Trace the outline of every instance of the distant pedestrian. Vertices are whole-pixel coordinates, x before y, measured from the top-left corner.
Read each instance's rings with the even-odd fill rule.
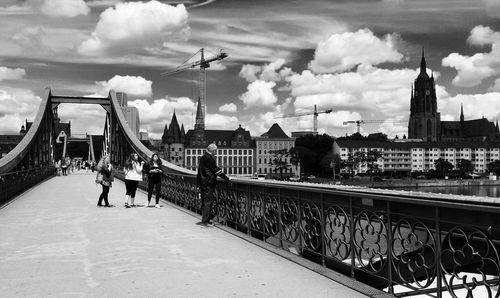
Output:
[[[207,148],[205,153],[200,159],[197,176],[197,184],[200,189],[202,208],[202,219],[199,224],[206,226],[213,223],[210,222],[216,215],[215,205],[216,201],[216,195],[215,190],[217,182],[217,175],[223,179],[230,180],[216,164],[215,156],[217,151],[217,146],[212,143]]]
[[[112,167],[109,156],[106,155],[101,158],[97,167],[98,174],[102,174],[102,179],[100,183],[102,187],[102,191],[99,197],[98,201],[97,206],[103,206],[102,203],[103,199],[105,204],[104,207],[113,207],[113,205],[110,205],[108,199],[109,190],[112,185],[113,180],[114,180],[113,176]]]
[[[125,175],[126,196],[125,197],[125,208],[135,207],[135,196],[139,181],[142,181],[142,173],[144,161],[139,162],[139,158],[137,153],[132,153],[127,160],[124,167]]]
[[[90,164],[87,159],[84,163],[85,168],[86,172],[87,174],[90,167]]]
[[[156,190],[155,195],[156,204],[155,205],[156,208],[160,208],[159,201],[161,193],[161,183],[163,171],[161,168],[162,163],[160,158],[159,158],[158,154],[154,153],[149,161],[145,166],[145,171],[148,175],[148,202],[143,206],[149,207],[153,192],[154,188]]]
[[[56,163],[55,168],[56,166],[56,175],[59,175],[57,176],[61,175],[61,160],[58,160]]]
[[[67,164],[65,159],[62,159],[61,162],[62,175],[65,176],[67,175],[67,172],[68,164]]]

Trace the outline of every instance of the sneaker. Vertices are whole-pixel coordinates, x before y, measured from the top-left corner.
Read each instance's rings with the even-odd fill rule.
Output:
[[[158,203],[157,205],[156,203],[155,208],[161,208],[161,207]]]
[[[103,207],[114,207],[114,205],[112,204],[108,204],[110,205],[106,205]]]
[[[97,207],[103,207],[103,205],[97,204]]]
[[[149,202],[148,202],[144,204],[144,207],[149,207]]]
[[[125,205],[125,208],[131,208],[131,206],[127,203],[125,203],[124,207]]]

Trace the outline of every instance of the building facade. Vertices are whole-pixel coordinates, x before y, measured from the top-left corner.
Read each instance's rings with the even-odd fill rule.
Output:
[[[255,143],[256,156],[255,157],[255,168],[257,174],[280,174],[279,171],[275,171],[275,166],[271,164],[272,159],[276,157],[275,151],[280,150],[285,150],[288,152],[295,147],[295,142],[296,138],[287,136],[286,134],[276,122],[267,132],[254,139]],[[291,165],[291,156],[289,155],[284,157],[283,161],[291,166],[282,173],[286,176],[300,176],[300,165]]]
[[[128,125],[137,138],[140,138],[139,132],[140,128],[140,118],[138,109],[135,107],[129,107],[128,104],[128,97],[126,93],[122,92],[116,92],[116,96],[119,103],[123,112]]]
[[[336,142],[340,148],[340,158],[345,161],[349,160],[349,155],[359,151],[367,152],[371,150],[381,151],[383,158],[377,162],[381,171],[390,172],[425,172],[435,169],[435,161],[441,158],[449,162],[455,167],[460,159],[470,160],[476,173],[483,173],[487,172],[488,164],[494,161],[500,160],[500,142],[381,142],[359,141],[347,141],[337,140]],[[360,164],[354,171],[360,173],[365,173],[367,169],[366,165]]]
[[[170,125],[166,124],[162,138],[162,147],[163,157],[168,161],[176,165],[181,166],[185,166],[185,151],[184,153],[185,139],[186,135],[184,130],[184,126],[180,127],[178,123],[175,111],[174,111]]]

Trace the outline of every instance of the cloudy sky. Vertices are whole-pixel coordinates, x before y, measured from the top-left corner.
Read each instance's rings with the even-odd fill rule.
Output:
[[[212,129],[236,129],[240,124],[254,135],[260,135],[277,121],[287,132],[313,129],[313,116],[277,118],[282,115],[311,112],[316,103],[319,110],[333,109],[332,114],[319,114],[318,132],[338,136],[355,132],[356,126],[343,126],[344,121],[361,119],[388,120],[383,124],[361,126],[364,134],[381,131],[391,136],[407,134],[407,123],[398,121],[408,119],[411,86],[417,75],[423,47],[429,72],[434,74],[438,96],[438,106],[443,120],[458,120],[461,102],[467,119],[486,117],[492,121],[500,119],[500,0],[316,0],[298,1],[276,0],[139,1],[111,0],[1,0],[0,8],[0,134],[17,134],[24,119],[32,121],[45,88],[50,87],[54,95],[106,95],[110,89],[129,93],[129,105],[136,106],[140,112],[142,131],[148,131],[152,137],[159,139],[174,110],[186,130],[192,128],[198,95],[198,69],[191,69],[169,76],[160,75],[187,61],[196,61],[200,56],[191,57],[203,46],[208,57],[215,55],[222,49],[228,54],[227,58],[207,68],[207,110],[206,127]],[[102,134],[105,113],[100,107],[66,104],[59,107],[59,114],[63,121],[71,121],[73,133]]]

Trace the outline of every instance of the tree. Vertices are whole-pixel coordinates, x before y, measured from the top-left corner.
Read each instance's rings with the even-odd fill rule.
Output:
[[[270,165],[274,167],[274,171],[275,173],[279,171],[280,175],[280,179],[283,179],[283,170],[287,171],[287,170],[291,165],[286,161],[286,157],[290,155],[289,151],[286,149],[280,149],[278,150],[272,150],[268,151],[273,155],[270,160],[269,165]]]
[[[466,175],[464,174],[472,173],[474,170],[474,166],[470,160],[464,159],[459,159],[457,162],[457,163],[456,167],[462,177]]]
[[[441,177],[445,176],[447,173],[453,169],[453,165],[448,161],[442,158],[439,158],[434,162],[436,171],[440,176]]]
[[[314,135],[310,134],[308,135],[302,136],[296,139],[296,143],[295,144],[297,149],[301,148],[300,150],[306,148],[309,150],[304,150],[309,156],[305,156],[301,151],[300,155],[302,170],[307,173],[313,174],[318,176],[322,176],[323,170],[322,172],[321,161],[324,156],[331,152],[334,139],[326,134],[320,135]],[[314,160],[304,160],[310,157],[314,156]]]
[[[488,171],[491,172],[495,173],[496,175],[500,175],[500,160],[496,160],[492,162],[491,162],[487,165]]]
[[[383,155],[381,151],[375,150],[370,150],[365,154],[363,162],[365,162],[368,168],[368,172],[370,173],[370,180],[372,180],[372,176],[373,172],[377,172],[379,170],[377,162],[381,159],[383,159]]]
[[[357,151],[353,153],[349,153],[348,156],[347,160],[343,161],[341,164],[341,168],[346,168],[350,170],[351,176],[353,179],[354,177],[355,171],[358,167],[366,158],[366,153],[363,151]]]

